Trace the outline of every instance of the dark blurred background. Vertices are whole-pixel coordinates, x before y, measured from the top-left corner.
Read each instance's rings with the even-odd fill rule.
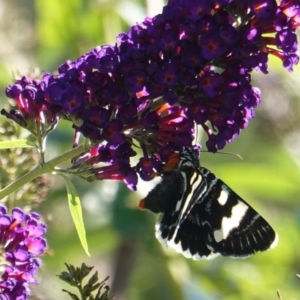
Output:
[[[283,299],[300,299],[300,281],[295,275],[300,272],[300,132],[299,66],[291,73],[285,71],[278,60],[271,59],[268,75],[253,74],[254,85],[262,90],[262,103],[257,110],[256,117],[234,142],[226,147],[224,151],[240,154],[242,161],[237,156],[202,153],[200,162],[216,174],[256,209],[273,225],[280,237],[278,246],[273,250],[242,260],[219,257],[211,261],[191,261],[169,249],[164,250],[154,237],[154,225],[156,216],[136,209],[137,201],[153,187],[154,183],[141,182],[137,193],[130,192],[124,185],[107,181],[90,184],[72,177],[81,195],[84,211],[84,216],[91,256],[87,257],[81,247],[69,213],[65,188],[60,178],[52,177],[52,184],[46,200],[38,208],[48,223],[49,252],[43,258],[44,264],[39,276],[40,285],[33,287],[33,294],[46,300],[69,299],[60,289],[68,287],[55,276],[64,270],[65,261],[79,266],[83,262],[95,266],[101,279],[110,276],[109,282],[118,300],[196,300],[277,299],[276,290],[280,290]],[[114,43],[116,35],[147,16],[153,16],[161,11],[164,1],[122,0],[0,0],[0,97],[2,108],[7,102],[4,89],[18,75],[37,75],[37,70],[55,72],[58,66],[68,59],[74,59],[97,45]],[[69,123],[61,122],[58,129],[48,138],[48,159],[70,148],[72,144],[72,130]]]

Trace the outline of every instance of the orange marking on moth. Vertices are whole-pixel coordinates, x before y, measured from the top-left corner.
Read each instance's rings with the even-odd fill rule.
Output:
[[[141,199],[138,203],[137,205],[138,209],[143,210],[145,210],[145,199]]]
[[[179,163],[180,161],[180,157],[179,153],[172,153],[168,161],[164,167],[164,172],[172,171]]]

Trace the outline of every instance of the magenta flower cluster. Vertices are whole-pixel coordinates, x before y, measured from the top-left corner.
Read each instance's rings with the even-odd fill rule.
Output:
[[[46,225],[40,221],[40,216],[36,213],[25,214],[20,208],[14,208],[11,215],[7,214],[6,206],[0,205],[0,238],[1,260],[1,265],[2,273],[0,281],[0,300],[24,300],[29,298],[29,284],[33,284],[37,283],[34,277],[38,270],[41,264],[41,262],[38,256],[44,253],[47,246],[47,242],[43,237],[46,232]]]
[[[194,124],[200,125],[207,134],[207,149],[214,152],[225,147],[226,143],[231,142],[255,115],[254,110],[261,101],[259,89],[252,86],[250,73],[254,70],[268,74],[268,58],[270,53],[282,61],[284,67],[289,71],[298,63],[296,30],[299,26],[299,3],[295,0],[282,0],[279,5],[273,0],[169,0],[162,13],[152,18],[147,18],[140,24],[132,26],[127,33],[120,34],[115,45],[98,46],[74,61],[68,61],[59,67],[56,75],[45,73],[40,81],[24,77],[8,87],[6,92],[8,97],[16,101],[19,110],[1,112],[34,133],[36,126],[31,126],[32,122],[41,122],[44,128],[53,128],[60,117],[72,121],[76,138],[79,132],[94,143],[95,148],[73,162],[91,164],[102,162],[108,165],[91,169],[90,179],[114,179],[123,180],[131,189],[135,189],[138,174],[145,180],[150,180],[160,171],[172,152],[191,145],[194,138]],[[142,156],[137,165],[132,166],[129,159],[137,154],[132,148],[134,144],[142,148]]]

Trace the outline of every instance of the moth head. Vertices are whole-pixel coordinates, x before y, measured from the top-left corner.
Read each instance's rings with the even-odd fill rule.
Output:
[[[181,160],[198,160],[199,152],[199,148],[195,149],[191,147],[185,147],[181,153],[180,152],[180,156]]]
[[[141,199],[138,203],[137,205],[138,209],[143,210],[147,209],[146,208],[146,204],[145,199]]]

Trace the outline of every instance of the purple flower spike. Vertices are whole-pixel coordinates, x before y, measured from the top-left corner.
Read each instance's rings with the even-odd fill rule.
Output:
[[[29,128],[34,124],[33,120],[52,122],[56,118],[63,118],[73,123],[76,138],[80,133],[96,147],[72,161],[81,172],[86,171],[87,179],[116,179],[128,183],[129,187],[134,189],[137,174],[148,181],[157,171],[156,166],[146,171],[147,159],[156,160],[162,165],[168,160],[167,153],[192,146],[195,124],[201,126],[207,134],[207,148],[214,153],[234,140],[255,116],[254,112],[261,100],[258,88],[252,86],[251,72],[258,71],[267,74],[270,54],[280,59],[284,68],[290,72],[299,61],[296,29],[300,28],[300,13],[299,0],[282,0],[278,3],[274,0],[169,0],[162,13],[133,26],[127,32],[119,34],[114,45],[97,46],[74,61],[68,61],[58,68],[58,75],[45,74],[40,81],[24,77],[17,81],[6,89],[7,96],[15,100],[18,110],[2,113],[24,127]],[[143,156],[138,165],[132,165],[130,159],[135,144],[142,149]],[[80,163],[85,164],[86,170],[80,169]],[[106,163],[104,167],[93,164]],[[100,150],[96,155],[94,149]]]
[[[36,213],[31,213],[27,214],[19,208],[14,208],[11,216],[7,214],[7,210],[4,205],[0,205],[0,240],[2,251],[2,255],[6,261],[5,269],[1,277],[0,284],[0,299],[13,299],[24,300],[28,299],[30,294],[28,284],[31,283],[37,283],[34,277],[38,270],[41,264],[40,260],[36,257],[44,253],[47,246],[47,243],[43,236],[46,232],[46,225],[40,221],[40,216]]]

